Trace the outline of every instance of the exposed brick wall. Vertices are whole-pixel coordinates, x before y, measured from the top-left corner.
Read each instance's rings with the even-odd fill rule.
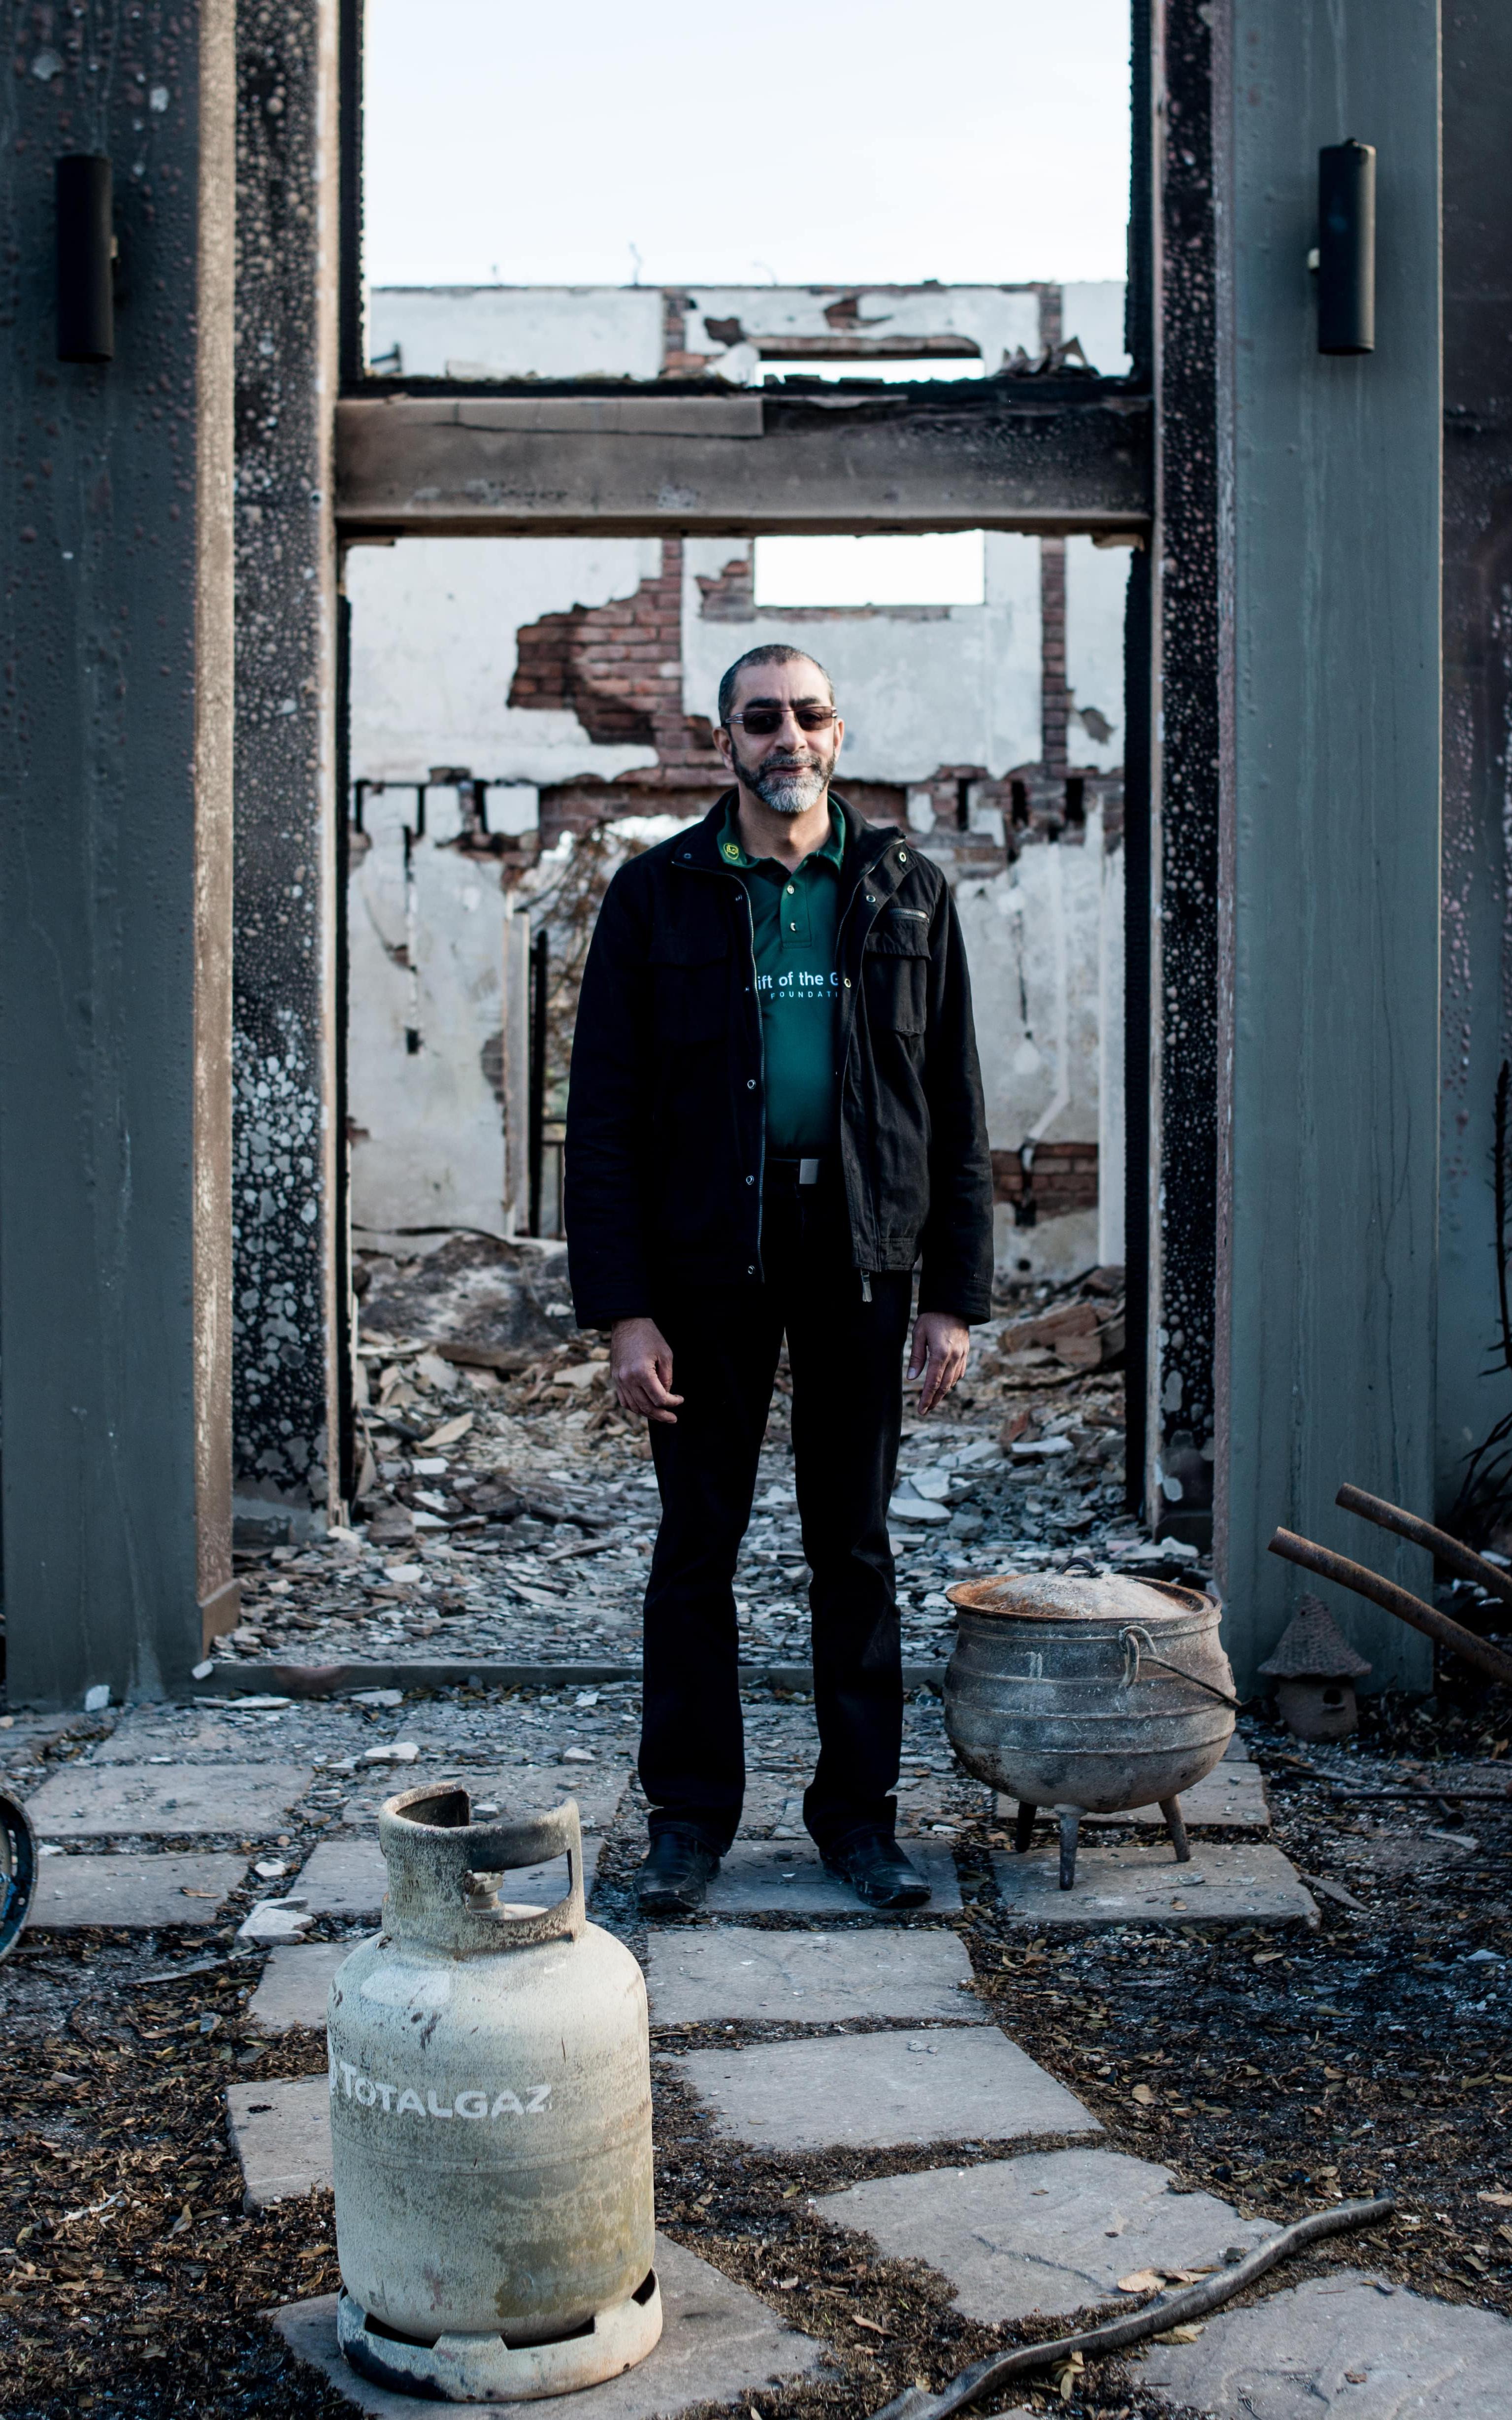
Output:
[[[620,663],[608,682],[593,676],[609,669],[605,647],[594,644],[598,634],[586,627],[595,613],[617,610],[577,607],[548,614],[518,631],[517,668],[507,701],[513,708],[573,710],[594,742],[652,745],[653,728],[650,713],[636,699]],[[613,651],[623,659],[625,650],[622,645]]]
[[[755,619],[754,584],[754,558],[752,550],[729,561],[717,576],[695,575],[701,595],[700,618],[707,621],[742,622]]]
[[[571,707],[594,741],[656,747],[659,763],[625,777],[638,791],[717,788],[721,767],[709,721],[683,713],[681,648],[682,541],[663,540],[660,571],[641,582],[632,597],[546,615],[517,632],[517,666],[508,697],[511,706],[539,709]]]
[[[1029,1191],[1040,1216],[1050,1217],[1098,1207],[1098,1145],[1094,1142],[1075,1141],[1035,1144]],[[995,1202],[1016,1204],[1024,1200],[1026,1188],[1018,1151],[995,1151],[991,1154]]]
[[[679,289],[663,289],[663,375],[700,375],[711,356],[707,352],[689,351],[687,347],[687,326],[691,299],[687,293]]]

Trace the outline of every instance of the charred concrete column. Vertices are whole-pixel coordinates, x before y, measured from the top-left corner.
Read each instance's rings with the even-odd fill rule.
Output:
[[[338,1286],[343,1281],[337,1177],[335,983],[335,563],[332,519],[332,432],[336,367],[336,178],[334,0],[241,0],[238,17],[236,922],[234,1074],[234,1426],[238,1517],[277,1532],[305,1529],[340,1488],[337,1450]]]
[[[5,1395],[4,1513],[9,1689],[14,1700],[69,1705],[93,1685],[149,1698],[180,1682],[227,1614],[229,1580],[229,999],[231,936],[233,31],[231,0],[190,0],[171,14],[88,1],[68,11],[17,12],[0,106],[0,209],[5,216],[0,396],[6,685],[0,736],[6,866],[0,888],[0,1290]],[[87,365],[56,358],[54,159],[82,151],[112,161],[116,265],[114,358]]]
[[[1441,1514],[1448,1514],[1468,1477],[1467,1458],[1512,1406],[1512,1379],[1499,1363],[1492,1171],[1498,1067],[1512,1054],[1512,873],[1506,811],[1512,720],[1512,184],[1504,171],[1505,129],[1512,120],[1512,13],[1497,0],[1456,0],[1444,12],[1444,796],[1443,988],[1438,1495]]]
[[[1131,1435],[1143,1436],[1146,1517],[1162,1532],[1204,1547],[1211,1538],[1214,1440],[1214,1313],[1217,1263],[1218,707],[1218,538],[1212,125],[1212,8],[1203,0],[1158,0],[1153,12],[1152,335],[1157,415],[1155,524],[1149,578],[1152,672],[1151,809],[1148,852],[1131,849],[1149,905],[1148,1199],[1142,1209],[1149,1234],[1145,1398]]]
[[[1230,1649],[1246,1687],[1307,1583],[1265,1551],[1278,1521],[1372,1562],[1421,1591],[1430,1580],[1425,1557],[1362,1531],[1333,1501],[1345,1479],[1422,1512],[1433,1503],[1439,1087],[1441,352],[1439,13],[1436,0],[1233,0],[1217,13],[1221,414],[1225,928],[1221,981],[1220,1413],[1216,1540]],[[1308,253],[1318,243],[1318,149],[1349,137],[1378,147],[1375,351],[1323,357]],[[1432,1670],[1426,1642],[1384,1615],[1328,1590],[1341,1625],[1374,1664],[1373,1683],[1426,1683]]]

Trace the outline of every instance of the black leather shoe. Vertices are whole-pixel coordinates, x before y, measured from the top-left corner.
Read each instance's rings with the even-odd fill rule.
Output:
[[[825,1867],[850,1885],[864,1904],[883,1909],[903,1909],[924,1905],[932,1896],[929,1885],[912,1865],[894,1838],[877,1831],[855,1835],[822,1852]]]
[[[639,1906],[643,1915],[661,1916],[693,1914],[702,1905],[709,1884],[719,1867],[719,1855],[704,1837],[687,1829],[665,1828],[655,1834],[638,1879]]]

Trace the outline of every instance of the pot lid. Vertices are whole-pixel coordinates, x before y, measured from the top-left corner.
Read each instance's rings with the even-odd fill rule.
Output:
[[[1202,1610],[1212,1602],[1201,1592],[1170,1584],[1133,1578],[1119,1575],[1063,1574],[1050,1572],[1003,1575],[953,1586],[945,1592],[956,1607],[985,1616],[1060,1621],[1079,1620],[1146,1623],[1158,1622]]]

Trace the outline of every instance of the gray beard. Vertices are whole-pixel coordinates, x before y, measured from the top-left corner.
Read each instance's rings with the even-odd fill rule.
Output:
[[[817,803],[825,793],[827,776],[813,768],[774,768],[745,776],[748,784],[767,808],[777,814],[789,816],[800,815]]]

